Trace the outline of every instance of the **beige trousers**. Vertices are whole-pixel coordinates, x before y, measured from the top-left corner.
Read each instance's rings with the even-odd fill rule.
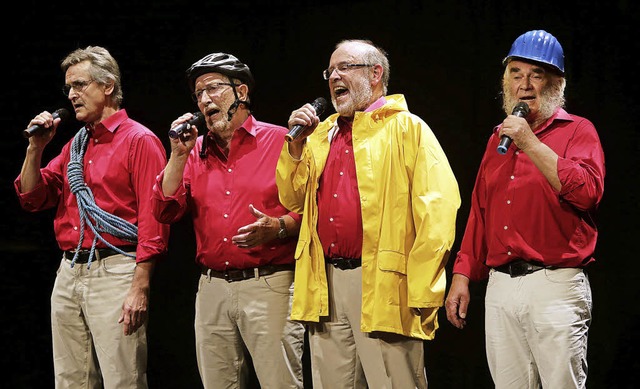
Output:
[[[76,264],[71,268],[71,261],[63,258],[58,269],[51,296],[51,317],[55,381],[56,389],[90,388],[120,389],[125,388],[147,388],[147,352],[146,323],[132,335],[124,336],[123,327],[118,321],[124,300],[132,281],[136,263],[132,258],[119,254],[93,262],[88,270],[86,264]]]
[[[247,388],[248,368],[248,357],[252,361],[261,389],[303,388],[302,356],[304,351],[304,339],[305,329],[303,324],[289,320],[293,287],[293,271],[280,271],[273,274],[241,281],[228,282],[223,279],[201,275],[196,298],[195,319],[196,352],[198,367],[204,387],[208,389]]]
[[[414,388],[427,389],[427,382],[424,361],[423,341],[395,334],[385,333],[368,334],[360,331],[362,294],[362,277],[361,268],[346,270],[337,269],[332,265],[326,265],[329,288],[329,317],[319,323],[309,324],[309,341],[311,356],[313,385],[314,389],[367,389],[405,389]]]

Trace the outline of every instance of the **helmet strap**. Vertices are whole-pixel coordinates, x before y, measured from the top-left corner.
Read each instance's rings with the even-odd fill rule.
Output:
[[[208,132],[206,132],[203,136],[203,140],[202,145],[199,156],[200,156],[201,159],[205,159],[207,155],[207,148],[208,146],[207,142],[208,136]]]
[[[231,77],[227,77],[229,81],[230,84],[232,84],[232,88],[234,95],[235,99],[234,103],[232,103],[228,110],[227,114],[228,116],[228,121],[231,121],[233,116],[237,110],[240,104],[244,104],[247,108],[248,109],[250,109],[250,106],[248,102],[239,100],[238,93],[237,95],[236,85],[232,78]]]

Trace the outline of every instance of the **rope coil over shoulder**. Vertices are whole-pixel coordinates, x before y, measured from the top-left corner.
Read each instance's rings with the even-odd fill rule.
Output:
[[[89,226],[95,235],[89,255],[87,267],[89,269],[93,259],[98,239],[114,250],[121,254],[134,258],[136,256],[125,252],[106,241],[100,233],[107,233],[113,236],[131,243],[137,243],[138,230],[137,226],[119,217],[105,211],[97,206],[91,189],[85,184],[83,170],[84,165],[83,160],[86,151],[89,138],[89,131],[84,127],[78,131],[73,140],[70,152],[70,161],[68,165],[68,180],[71,191],[76,197],[80,218],[80,238],[71,265],[73,267],[79,254],[84,237],[85,225]]]

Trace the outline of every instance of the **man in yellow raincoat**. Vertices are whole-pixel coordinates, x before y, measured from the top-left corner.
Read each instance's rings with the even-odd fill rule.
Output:
[[[337,113],[320,123],[315,106],[309,103],[292,112],[288,122],[289,128],[302,125],[303,131],[287,138],[278,162],[276,180],[282,204],[290,210],[303,215],[297,248],[293,304],[290,319],[308,322],[313,382],[314,388],[427,388],[422,341],[433,339],[438,326],[437,313],[443,303],[446,286],[445,265],[455,238],[455,221],[460,202],[458,185],[444,152],[432,131],[423,120],[410,112],[402,94],[386,96],[389,78],[389,62],[385,52],[370,41],[348,40],[337,44],[323,77],[328,81],[332,103]]]

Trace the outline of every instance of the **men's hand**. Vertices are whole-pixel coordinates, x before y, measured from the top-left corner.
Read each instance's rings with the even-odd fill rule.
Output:
[[[277,218],[268,216],[262,212],[258,210],[252,205],[249,206],[251,214],[257,219],[256,222],[250,224],[239,228],[236,235],[232,237],[232,242],[240,248],[252,248],[270,241],[277,238],[277,234],[279,229],[279,222]]]
[[[148,291],[138,287],[132,286],[130,289],[122,307],[122,312],[118,322],[123,324],[124,335],[130,335],[134,333],[143,325],[147,318],[148,314]]]
[[[468,283],[469,285],[469,280],[466,276],[459,274],[454,274],[449,292],[445,301],[445,305],[447,318],[452,325],[461,330],[466,324],[466,318],[470,297]]]

